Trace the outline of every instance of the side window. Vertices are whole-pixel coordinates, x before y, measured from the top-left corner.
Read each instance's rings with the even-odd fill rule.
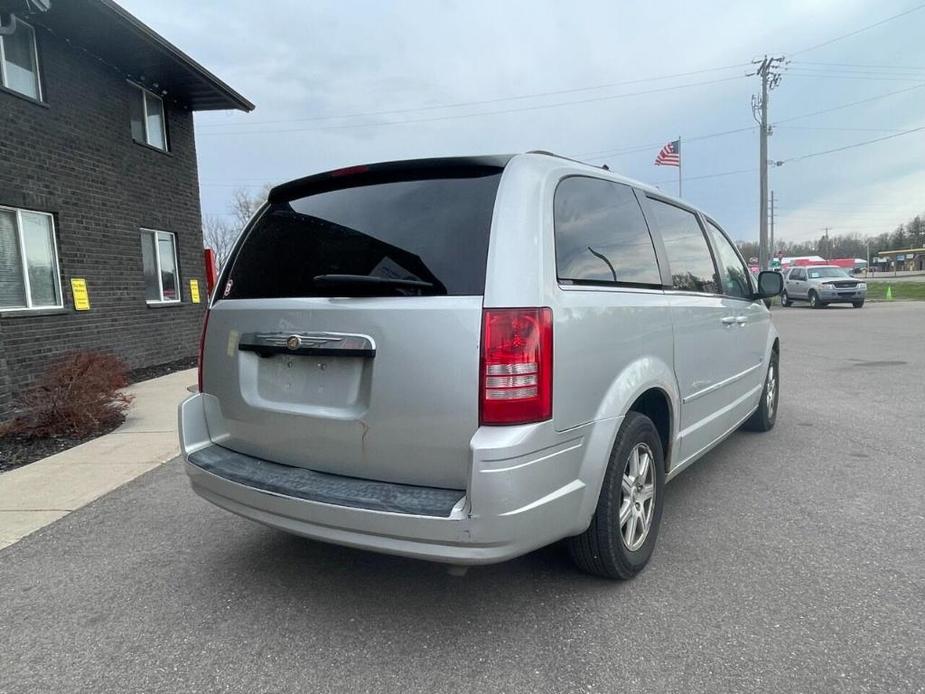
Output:
[[[0,35],[0,84],[7,88],[37,100],[42,98],[38,67],[35,33],[31,26],[14,17],[12,33]]]
[[[654,199],[649,199],[650,208],[653,212],[666,249],[672,277],[673,288],[681,290],[710,293],[717,293],[719,286],[713,261],[707,242],[696,216],[690,212],[677,206]]]
[[[708,221],[707,227],[715,249],[716,249],[723,294],[734,297],[746,299],[751,299],[753,295],[748,271],[735,249],[720,229]]]
[[[130,115],[130,125],[133,139],[137,141],[165,151],[167,147],[164,106],[162,101],[159,97],[136,85],[131,92]]]
[[[168,303],[180,301],[175,234],[167,232],[142,229],[141,234],[143,269],[145,284],[145,298],[148,303]]]
[[[560,281],[661,286],[659,270],[652,240],[638,201],[631,187],[613,182],[588,177],[574,176],[561,180],[555,192],[554,217],[557,275]]]

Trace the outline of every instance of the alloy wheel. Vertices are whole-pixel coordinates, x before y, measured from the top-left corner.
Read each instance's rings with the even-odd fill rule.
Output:
[[[638,550],[644,543],[649,533],[655,506],[655,458],[649,446],[644,443],[639,443],[632,450],[626,461],[623,473],[621,489],[619,518],[621,539],[629,551]]]
[[[776,406],[777,384],[776,364],[772,363],[769,368],[766,387],[766,403],[767,415],[769,420],[773,419]]]

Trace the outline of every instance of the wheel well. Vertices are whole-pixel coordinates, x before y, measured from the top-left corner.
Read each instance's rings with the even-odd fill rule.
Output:
[[[648,417],[654,424],[659,434],[663,449],[666,471],[670,460],[671,444],[671,428],[672,416],[670,400],[665,392],[657,388],[653,388],[646,391],[638,397],[630,407],[628,411],[635,411]]]

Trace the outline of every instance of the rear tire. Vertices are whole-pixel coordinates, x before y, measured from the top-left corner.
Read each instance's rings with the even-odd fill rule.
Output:
[[[820,301],[818,295],[815,291],[811,290],[808,295],[810,306],[815,309],[821,309],[826,305]]]
[[[852,304],[854,308],[860,308],[864,306],[864,300],[860,300],[862,301],[857,301]]]
[[[779,358],[778,353],[772,351],[771,359],[768,369],[758,408],[749,419],[744,422],[742,428],[750,431],[765,432],[772,429],[776,421],[780,391]]]
[[[782,306],[786,307],[790,307],[793,303],[785,289],[781,295],[781,302]]]
[[[608,465],[597,506],[588,529],[580,535],[568,539],[568,548],[573,561],[583,571],[600,577],[625,580],[633,577],[643,569],[651,556],[656,542],[662,511],[665,481],[663,449],[657,429],[649,418],[637,412],[630,412],[626,416],[619,430]],[[647,459],[646,469],[642,471],[643,456]]]

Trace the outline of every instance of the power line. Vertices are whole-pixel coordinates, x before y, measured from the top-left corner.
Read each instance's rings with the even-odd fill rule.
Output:
[[[798,161],[851,149],[883,141],[918,132],[925,131],[925,126],[914,128],[889,135],[840,147],[781,160],[776,162],[778,165]]]
[[[875,128],[834,127],[793,126],[784,125],[782,126],[775,125],[774,128],[777,129],[821,131],[843,131],[847,132],[851,131],[868,132],[881,132],[898,133],[903,131],[897,129]]]
[[[840,68],[831,68],[811,67],[791,64],[786,70],[808,74],[831,75],[853,75],[875,77],[882,79],[895,79],[908,78],[925,79],[925,71],[906,70],[902,71],[881,71],[870,69]]]
[[[879,64],[864,64],[842,63],[817,62],[811,61],[790,61],[794,65],[808,65],[834,67],[877,69],[917,70],[925,70],[925,66],[906,66]]]
[[[495,98],[438,105],[431,105],[412,108],[384,110],[367,112],[299,118],[237,123],[221,123],[205,124],[200,127],[225,127],[243,125],[253,126],[271,124],[320,121],[324,120],[356,118],[398,114],[472,106],[493,104],[508,101],[520,100],[590,91],[670,79],[745,67],[748,62],[652,77],[621,81],[598,85]]]
[[[606,156],[619,156],[641,151],[664,144],[663,140],[653,143],[637,145],[631,145],[621,148],[610,150],[578,154],[575,158],[590,158],[597,159]],[[758,126],[749,126],[740,128],[683,138],[685,143],[718,137],[736,133],[744,132],[753,130]]]
[[[750,169],[743,169],[720,172],[690,177],[685,177],[684,181],[700,180],[721,177],[746,174],[758,171],[755,167]],[[655,185],[675,182],[675,179],[669,179],[652,182],[650,185]]]
[[[925,82],[902,89],[855,101],[840,105],[778,120],[772,125],[788,122],[799,119],[823,114],[861,104],[867,103],[891,96],[908,92],[925,87]]]
[[[831,44],[867,31],[874,28],[917,11],[921,9],[925,8],[925,2],[907,10],[874,23],[853,31],[800,50],[791,52],[789,56],[795,56],[818,49]]]
[[[858,75],[847,75],[814,73],[808,73],[788,71],[788,76],[797,77],[823,79],[846,79],[866,81],[870,81],[887,82],[891,81],[896,82],[912,82],[920,80],[925,76],[891,77],[878,77]]]
[[[687,89],[742,79],[746,76],[743,75],[646,90],[577,100],[564,101],[555,103],[466,114],[457,114],[397,121],[324,126],[305,128],[281,129],[271,129],[256,131],[238,131],[204,132],[200,135],[249,135],[278,134],[359,128],[404,125],[440,121],[540,110],[613,100],[622,98]]]

